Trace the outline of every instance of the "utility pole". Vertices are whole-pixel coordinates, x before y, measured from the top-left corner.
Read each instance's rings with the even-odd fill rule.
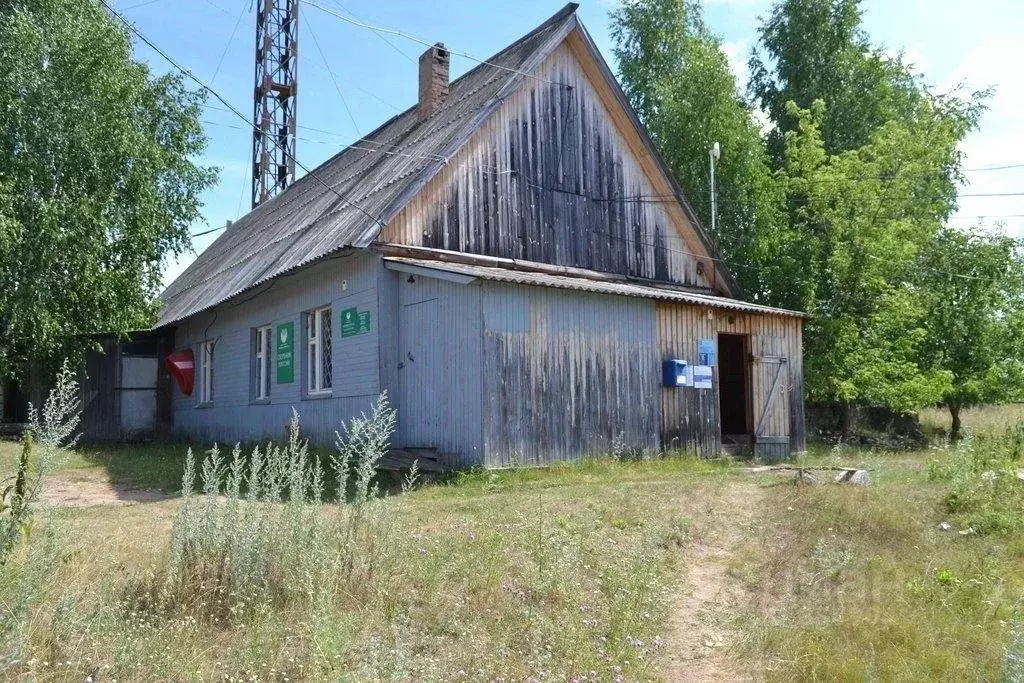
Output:
[[[717,240],[717,233],[716,229],[717,221],[717,204],[715,178],[715,163],[720,157],[720,146],[719,142],[715,142],[709,151],[710,167],[710,184],[711,206],[711,212],[710,223],[712,238]]]
[[[298,8],[299,0],[257,0],[256,25],[256,61],[254,98],[252,164],[252,204],[253,208],[282,191],[295,180],[297,66]]]

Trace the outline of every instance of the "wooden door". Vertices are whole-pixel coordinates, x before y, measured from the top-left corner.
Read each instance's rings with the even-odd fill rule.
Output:
[[[437,447],[437,438],[442,426],[441,392],[445,384],[443,375],[444,369],[436,356],[442,332],[437,328],[438,312],[438,299],[431,298],[427,300],[402,302],[399,314],[398,405],[398,422],[399,442],[407,447],[430,448]]]
[[[759,400],[755,400],[755,424],[754,433],[755,455],[766,460],[778,460],[786,458],[790,452],[789,419],[790,406],[789,401],[789,359],[783,356],[773,356],[765,355],[752,357],[752,371],[754,378],[755,391]]]

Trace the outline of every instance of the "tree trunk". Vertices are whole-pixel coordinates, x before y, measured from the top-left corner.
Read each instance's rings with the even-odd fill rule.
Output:
[[[848,441],[853,435],[853,407],[851,403],[847,402],[840,403],[840,428],[843,441]]]
[[[961,419],[961,406],[958,404],[950,403],[948,406],[951,418],[950,442],[954,443],[960,440],[962,424]]]

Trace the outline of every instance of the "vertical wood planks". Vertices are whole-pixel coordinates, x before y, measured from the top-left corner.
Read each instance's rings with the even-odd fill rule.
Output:
[[[675,200],[649,178],[568,45],[562,44],[540,68],[538,79],[529,79],[485,123],[416,198],[392,220],[380,237],[382,241],[550,263],[710,288],[715,284],[706,276],[697,274],[696,258],[706,258],[705,250]]]
[[[661,414],[656,394],[660,369],[656,353],[654,303],[646,300],[537,287],[488,283],[484,288],[485,465],[494,466],[543,463],[611,452],[614,442],[649,451],[657,448]]]
[[[755,430],[763,414],[762,434],[772,442],[789,437],[789,450],[804,450],[806,446],[803,410],[803,393],[801,320],[797,317],[743,313],[670,303],[658,303],[657,308],[659,350],[662,358],[682,358],[695,365],[698,339],[716,338],[719,333],[748,335],[751,356],[749,377]],[[713,372],[713,390],[662,388],[662,447],[671,450],[678,449],[692,451],[708,456],[717,454],[721,448],[718,367]],[[777,374],[779,381],[773,401],[766,407]],[[777,456],[778,443],[766,449]]]

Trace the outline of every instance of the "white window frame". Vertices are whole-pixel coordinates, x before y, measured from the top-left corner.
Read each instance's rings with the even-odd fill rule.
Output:
[[[327,333],[328,343],[324,344],[324,321],[326,317],[328,327],[332,324],[331,313],[331,308],[327,306],[312,310],[307,315],[306,354],[307,384],[307,395],[316,396],[330,395],[332,391],[332,376],[331,350],[329,340],[332,335]],[[325,372],[325,367],[330,367],[331,371]]]
[[[254,397],[255,401],[266,401],[270,400],[271,386],[271,343],[273,339],[273,333],[272,326],[263,326],[255,328],[254,341],[254,360],[253,377],[255,388]]]
[[[208,405],[213,403],[213,368],[215,344],[214,340],[208,340],[200,343],[199,348],[199,370],[197,403],[200,405]]]

